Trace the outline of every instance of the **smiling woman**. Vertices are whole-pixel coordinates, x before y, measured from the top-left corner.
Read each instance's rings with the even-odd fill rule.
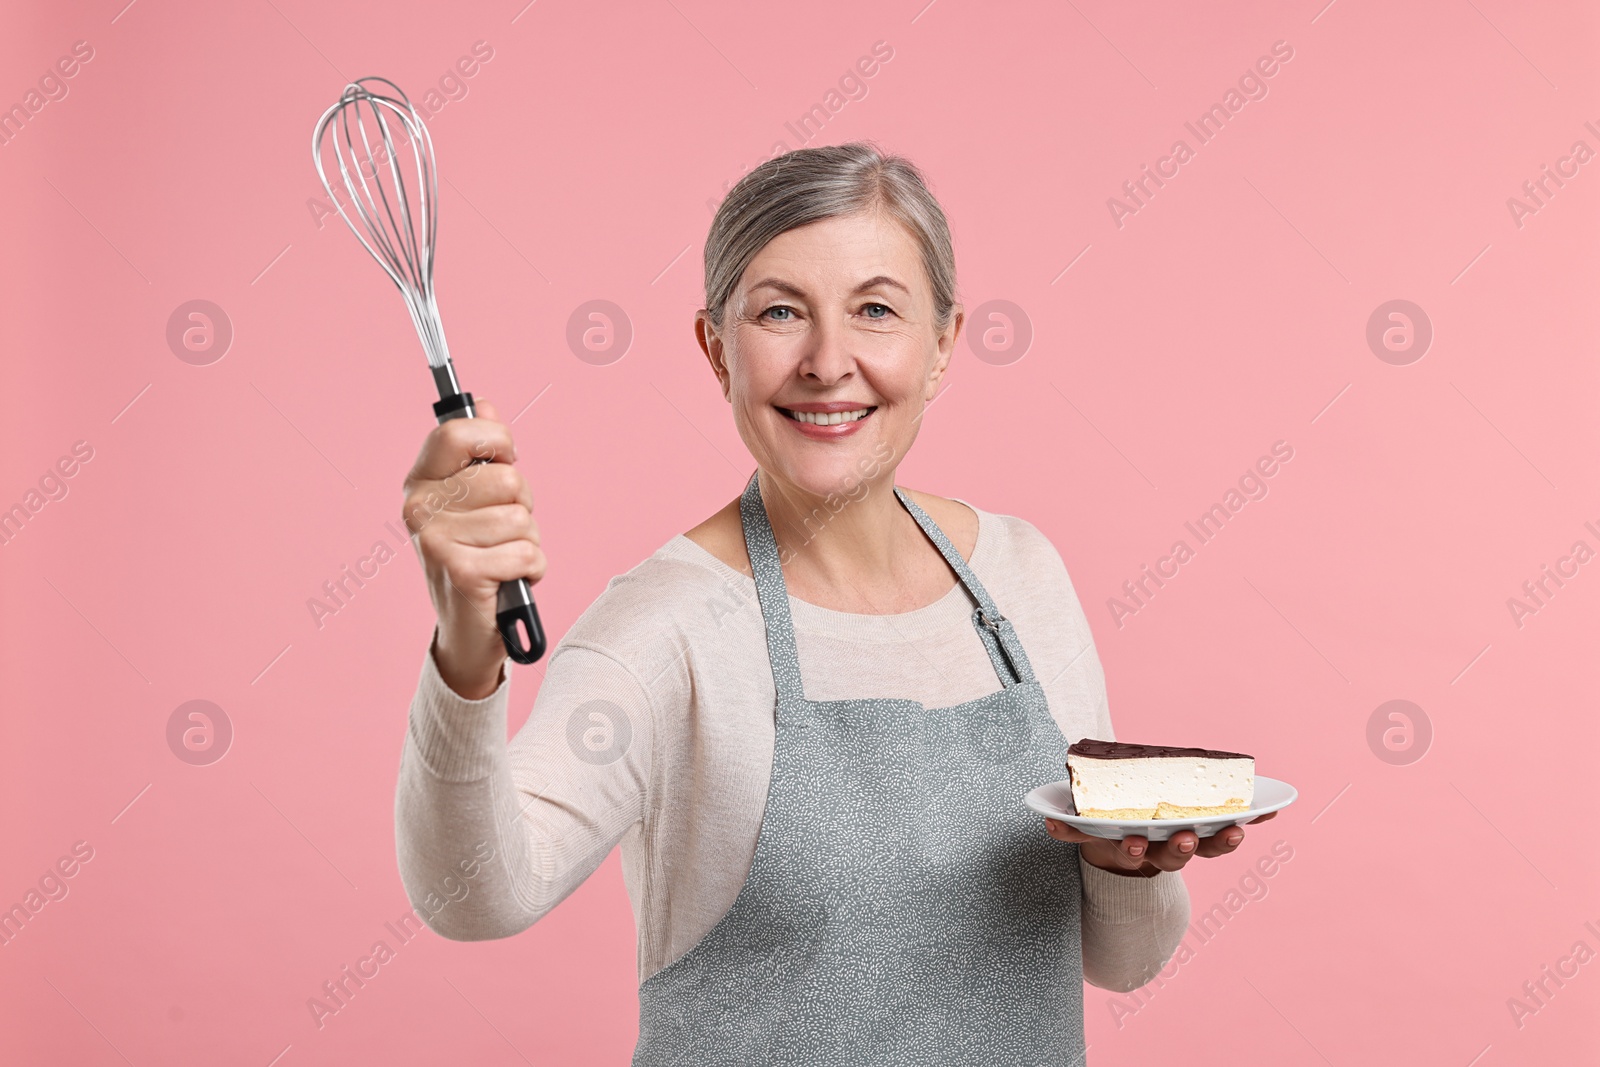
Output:
[[[416,536],[439,619],[411,707],[395,808],[400,867],[409,892],[421,894],[456,840],[501,840],[501,862],[486,867],[472,904],[429,921],[438,933],[461,941],[512,936],[550,912],[618,846],[639,935],[640,1029],[634,1064],[1082,1062],[1084,980],[1125,992],[1151,979],[1179,945],[1190,911],[1180,869],[1191,856],[1227,852],[1243,833],[1200,849],[1177,833],[1170,843],[1056,841],[1022,803],[1028,790],[1059,777],[1068,743],[1087,737],[1115,740],[1093,636],[1058,551],[1029,521],[894,483],[950,364],[963,321],[946,218],[912,163],[860,143],[790,152],[751,171],[720,205],[705,246],[706,299],[693,331],[756,467],[741,494],[610,584],[555,647],[528,721],[505,742],[509,671],[492,616],[499,582],[543,577],[546,565],[509,434],[492,405],[432,430],[407,480],[407,511],[485,445],[499,457]]]

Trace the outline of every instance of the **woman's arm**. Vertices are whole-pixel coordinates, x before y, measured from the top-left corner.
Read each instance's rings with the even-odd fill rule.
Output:
[[[1084,979],[1097,987],[1126,992],[1150,981],[1177,949],[1189,921],[1189,896],[1179,871],[1159,872],[1147,862],[1142,869],[1119,873],[1090,864],[1079,851],[1082,887],[1081,930]],[[1035,647],[1047,650],[1061,665],[1050,664],[1040,674],[1047,682],[1047,695],[1069,743],[1080,735],[1115,740],[1104,675],[1091,629],[1062,558],[1052,542],[1032,524],[1011,516],[1007,522],[1017,540],[1017,573],[1036,576],[1019,595],[1024,604],[1030,599],[1041,605]]]
[[[397,852],[402,879],[421,918],[442,936],[464,940],[509,937],[537,921],[592,873],[626,831],[642,819],[651,735],[648,698],[617,659],[568,641],[551,655],[533,710],[514,742],[506,743],[509,664],[495,621],[499,586],[520,576],[537,583],[546,570],[529,487],[515,467],[515,442],[489,402],[479,400],[477,418],[449,420],[431,429],[404,484],[403,516],[420,556],[438,621],[411,707],[396,793]]]
[[[1180,871],[1128,874],[1115,873],[1086,862],[1080,852],[1079,861],[1083,887],[1082,930],[1083,973],[1086,981],[1098,987],[1123,993],[1149,983],[1166,964],[1182,940],[1190,918],[1190,899]],[[1096,713],[1097,728],[1094,737],[1115,741],[1102,677]]]
[[[1131,991],[1151,981],[1172,957],[1183,937],[1190,918],[1190,900],[1179,871],[1160,872],[1150,877],[1123,877],[1080,860],[1084,892],[1082,919],[1082,947],[1084,980],[1098,987],[1119,992]]]
[[[413,698],[396,794],[396,835],[400,873],[416,912],[437,934],[457,941],[511,937],[544,916],[591,874],[645,811],[652,727],[648,697],[629,671],[613,657],[594,649],[569,644],[556,648],[529,718],[509,745],[506,740],[509,664],[496,689],[481,699],[462,698],[443,681],[430,648]]]

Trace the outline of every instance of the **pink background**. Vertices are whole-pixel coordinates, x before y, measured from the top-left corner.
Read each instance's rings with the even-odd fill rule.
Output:
[[[94,454],[0,551],[7,740],[0,761],[0,906],[18,901],[79,840],[95,855],[0,953],[0,1060],[84,1064],[625,1063],[636,1035],[634,932],[615,857],[550,916],[514,940],[465,945],[422,933],[319,1031],[305,1003],[409,908],[394,864],[393,789],[406,715],[433,615],[409,546],[319,629],[306,602],[389,533],[435,394],[400,299],[335,216],[316,225],[309,131],[347,78],[380,72],[420,95],[481,39],[495,54],[430,121],[443,176],[439,289],[446,329],[466,388],[521,416],[514,426],[552,566],[536,595],[553,641],[615,575],[737,494],[751,465],[690,334],[711,203],[780,139],[879,40],[894,54],[820,132],[818,144],[870,137],[918,162],[952,219],[966,307],[1009,300],[1032,322],[1032,346],[986,363],[966,343],[898,481],[1030,519],[1061,549],[1095,630],[1121,737],[1245,749],[1301,799],[1226,859],[1192,862],[1185,876],[1198,918],[1281,839],[1294,854],[1216,936],[1141,998],[1085,991],[1091,1063],[1232,1063],[1242,1050],[1275,1064],[1595,1062],[1600,963],[1588,962],[1519,1026],[1507,1002],[1582,942],[1600,952],[1595,851],[1567,814],[1592,810],[1600,562],[1590,562],[1519,626],[1506,602],[1596,527],[1596,161],[1518,226],[1506,202],[1600,123],[1592,5],[1298,3],[1205,5],[830,3],[773,8],[693,0],[608,5],[100,2],[9,7],[0,30],[0,105],[16,102],[80,39],[95,55],[0,153],[8,252],[0,261],[11,407],[0,457],[0,507],[18,503],[78,440]],[[1295,455],[1211,543],[1120,628],[1106,603],[1280,439]],[[609,366],[580,361],[565,341],[568,315],[595,298],[620,304],[635,329],[631,349]],[[220,706],[236,734],[223,760],[194,767],[167,746],[168,717],[197,698]],[[235,333],[223,359],[191,366],[168,348],[168,316],[194,298],[219,304]],[[1421,360],[1393,366],[1367,346],[1367,318],[1394,298],[1421,305],[1435,333]],[[1183,130],[1280,39],[1295,53],[1209,145]],[[1196,156],[1119,229],[1105,202],[1182,136]],[[1366,732],[1375,708],[1397,698],[1422,708],[1433,733],[1387,763]],[[542,672],[516,670],[511,728],[525,719]]]

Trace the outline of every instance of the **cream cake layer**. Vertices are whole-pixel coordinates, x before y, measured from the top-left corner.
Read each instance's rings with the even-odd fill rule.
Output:
[[[1069,746],[1067,760],[1075,811],[1082,817],[1116,819],[1177,819],[1229,814],[1249,810],[1254,796],[1254,759],[1251,755],[1227,751],[1084,739]]]

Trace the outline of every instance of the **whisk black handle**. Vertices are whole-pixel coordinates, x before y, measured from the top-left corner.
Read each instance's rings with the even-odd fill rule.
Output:
[[[541,658],[548,646],[528,581],[524,577],[500,584],[497,595],[496,625],[509,656],[518,664],[531,664]],[[432,405],[437,419],[441,423],[451,419],[476,417],[471,392],[461,392],[444,398]],[[480,457],[473,459],[473,464],[491,462],[490,457]]]
[[[546,649],[546,640],[528,581],[523,577],[514,581],[502,583],[498,590],[496,623],[509,656],[517,663],[530,664],[540,659]],[[526,632],[526,639],[518,627],[519,621]]]

